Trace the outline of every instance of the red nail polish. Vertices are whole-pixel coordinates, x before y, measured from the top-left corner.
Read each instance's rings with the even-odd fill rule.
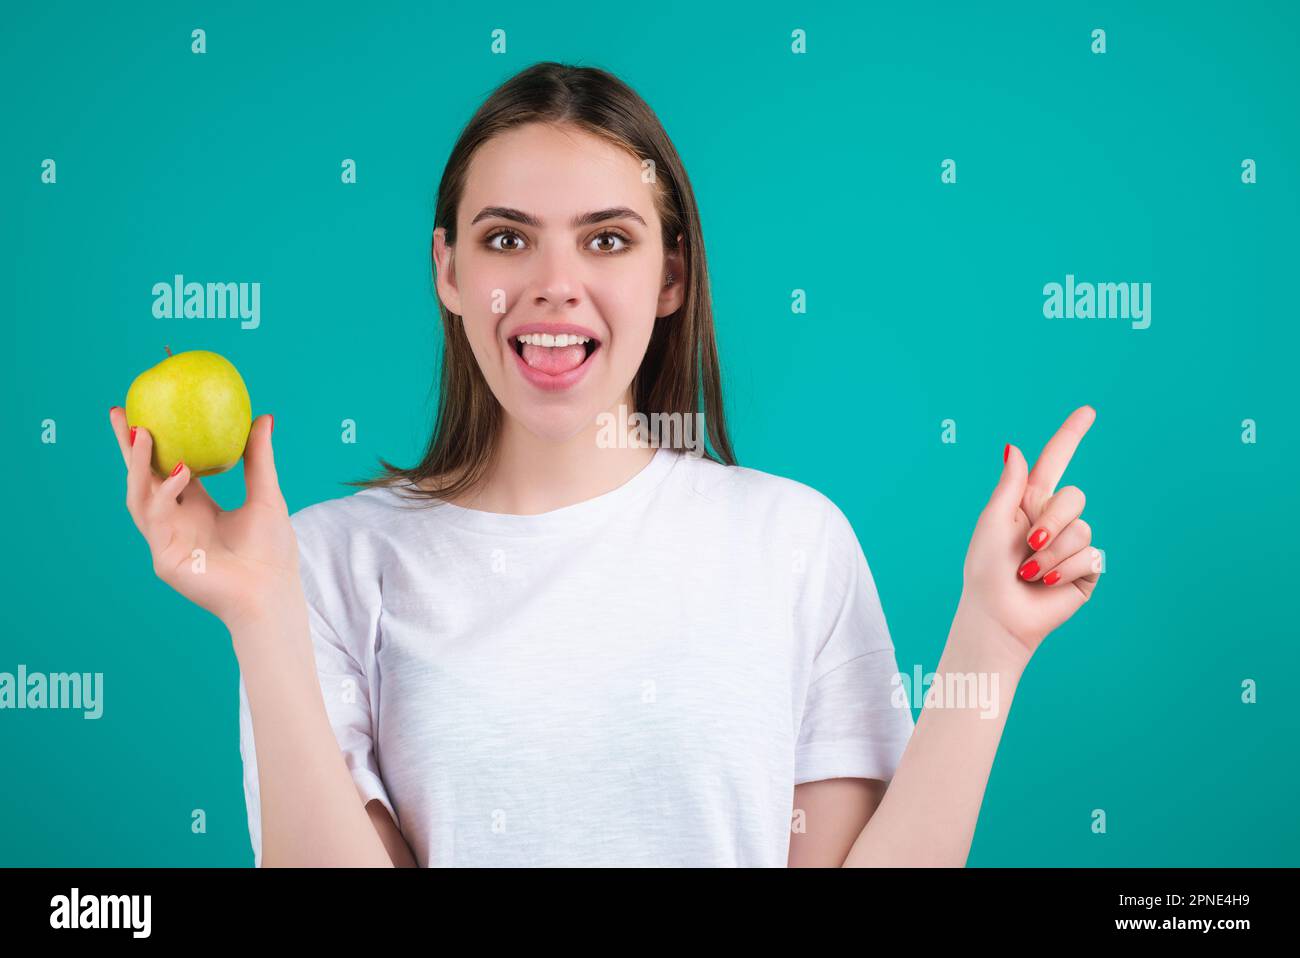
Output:
[[[130,445],[133,446],[135,438],[137,427],[132,426],[129,433]]]
[[[112,412],[118,408],[116,405],[112,405],[111,407],[110,405],[110,416]]]
[[[1051,585],[1060,579],[1060,573],[1054,569],[1046,575],[1043,580],[1046,585]]]
[[[1019,574],[1023,579],[1030,580],[1038,572],[1039,566],[1036,560],[1031,560],[1021,567]]]
[[[1032,549],[1037,550],[1041,549],[1046,542],[1048,537],[1048,532],[1044,529],[1040,528],[1033,533],[1029,540],[1029,544]]]
[[[1004,448],[1004,463],[1006,463],[1008,459],[1009,455],[1010,444],[1008,442]]]
[[[270,413],[270,420],[269,435],[273,435],[274,427],[274,415]]]
[[[178,461],[172,470],[169,476],[176,476],[182,469],[184,465],[183,461]]]

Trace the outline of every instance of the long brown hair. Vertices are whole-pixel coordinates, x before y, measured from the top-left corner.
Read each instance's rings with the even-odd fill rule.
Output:
[[[629,152],[638,162],[653,161],[656,208],[661,220],[664,248],[675,249],[678,232],[682,235],[686,290],[683,305],[674,313],[656,321],[645,355],[631,386],[635,412],[692,415],[703,411],[707,440],[703,454],[723,464],[736,465],[726,428],[704,245],[693,191],[679,155],[654,112],[627,84],[604,70],[546,61],[524,69],[493,91],[467,124],[451,152],[439,186],[433,227],[446,229],[446,244],[455,247],[458,211],[471,161],[478,148],[496,135],[529,122],[567,124],[604,139]],[[487,473],[502,424],[503,411],[479,369],[460,320],[438,300],[445,335],[439,397],[432,437],[421,462],[413,468],[399,468],[380,458],[381,475],[344,483],[367,488],[411,482],[410,497],[449,500],[474,487]],[[435,481],[436,489],[414,486],[426,480]]]

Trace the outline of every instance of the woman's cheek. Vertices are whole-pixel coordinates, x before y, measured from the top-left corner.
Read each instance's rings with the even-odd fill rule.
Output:
[[[468,288],[469,301],[466,305],[466,314],[489,324],[494,317],[498,319],[514,305],[511,295],[511,288],[505,277],[494,277],[489,275],[475,280]]]

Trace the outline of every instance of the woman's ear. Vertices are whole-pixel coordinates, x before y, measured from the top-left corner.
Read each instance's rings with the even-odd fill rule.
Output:
[[[456,286],[454,270],[454,247],[446,244],[446,228],[440,227],[433,232],[432,257],[435,274],[435,288],[438,296],[445,308],[454,315],[462,315],[459,291]]]
[[[683,245],[683,234],[679,233],[676,239],[676,246],[665,253],[663,283],[656,316],[661,318],[670,315],[680,309],[684,301],[686,288],[685,259]]]

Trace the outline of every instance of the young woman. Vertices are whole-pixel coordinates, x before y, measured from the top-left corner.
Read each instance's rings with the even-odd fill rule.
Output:
[[[930,695],[915,727],[872,576],[848,520],[830,500],[801,483],[736,465],[725,426],[702,235],[688,175],[655,114],[631,89],[604,71],[541,62],[504,83],[478,110],[451,153],[438,194],[432,252],[445,336],[438,419],[423,462],[356,483],[361,491],[289,514],[278,485],[269,414],[256,418],[245,451],[246,503],[222,512],[186,468],[164,480],[150,473],[151,435],[110,413],[128,470],[127,508],[152,549],[155,574],[227,624],[240,667],[241,738],[250,828],[257,865],[963,865],[1017,679],[1040,641],[1089,599],[1098,577],[1080,490],[1055,487],[1095,412],[1085,405],[1070,416],[1031,472],[1017,447],[1005,447],[1001,478],[976,525],[964,565],[964,588]],[[996,700],[957,702],[937,697],[971,674]],[[686,443],[702,413],[710,452]],[[206,550],[206,572],[192,573],[193,549]]]

